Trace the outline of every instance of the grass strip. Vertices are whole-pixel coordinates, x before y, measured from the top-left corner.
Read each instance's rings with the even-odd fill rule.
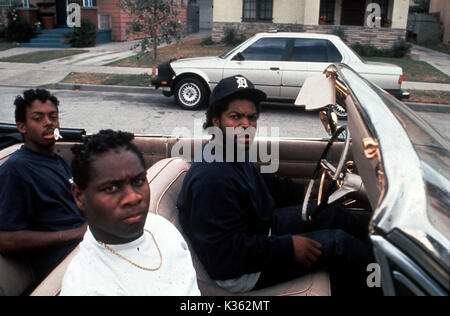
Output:
[[[61,81],[65,83],[82,84],[105,85],[130,86],[146,87],[150,86],[151,75],[146,74],[141,74],[137,75],[133,74],[118,74],[96,73],[71,73]]]
[[[45,51],[40,51],[12,56],[8,57],[0,58],[0,62],[28,63],[40,63],[52,60],[66,57],[88,52],[87,50],[49,50]]]

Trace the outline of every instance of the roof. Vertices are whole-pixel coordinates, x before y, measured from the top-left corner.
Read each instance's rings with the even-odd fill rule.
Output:
[[[265,32],[255,34],[255,36],[260,37],[295,37],[308,38],[329,39],[340,39],[340,37],[336,35],[319,33],[299,32],[279,32],[275,30],[271,31]]]

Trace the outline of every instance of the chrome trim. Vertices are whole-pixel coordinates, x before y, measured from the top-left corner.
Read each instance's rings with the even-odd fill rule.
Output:
[[[351,133],[349,127],[347,126],[345,130],[346,135],[345,146],[340,158],[339,162],[334,175],[334,180],[341,181],[343,178],[345,174],[341,172],[346,161],[350,147],[351,137]]]
[[[417,296],[426,296],[426,294],[418,287],[408,278],[403,274],[397,271],[393,271],[393,275],[394,279],[400,282],[412,292]]]
[[[383,291],[386,296],[392,296],[396,294],[392,278],[392,274],[388,259],[401,268],[402,273],[409,278],[422,286],[428,295],[439,296],[447,296],[447,293],[440,288],[433,280],[429,278],[427,274],[409,258],[387,240],[380,236],[373,235],[371,238],[376,259],[380,265],[381,271],[381,279]]]
[[[370,236],[373,246],[373,250],[375,258],[377,262],[380,266],[381,276],[381,283],[384,296],[395,296],[395,292],[394,285],[392,278],[392,274],[390,272],[390,268],[388,260],[381,247],[377,245],[377,241],[376,238],[382,238],[378,236]]]
[[[406,132],[398,120],[386,105],[381,96],[384,92],[361,77],[348,66],[340,64],[331,66],[336,68],[340,80],[346,83],[351,96],[373,137],[377,139],[380,147],[383,170],[386,183],[384,187],[385,191],[374,213],[370,226],[372,232],[387,234],[396,228],[403,232],[406,236],[425,249],[448,270],[449,264],[445,259],[449,257],[442,253],[442,247],[450,251],[448,236],[445,236],[430,223],[427,212],[427,195],[421,162]]]

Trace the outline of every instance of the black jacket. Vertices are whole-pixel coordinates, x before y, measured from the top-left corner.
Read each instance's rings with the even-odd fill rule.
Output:
[[[274,209],[298,204],[303,198],[303,186],[295,184],[291,181],[267,174],[261,174],[253,163],[214,163],[199,162],[192,165],[185,178],[179,197],[177,205],[180,211],[180,221],[184,231],[190,240],[195,251],[211,278],[215,280],[226,280],[236,278],[242,275],[261,271],[271,267],[281,260],[294,260],[293,248],[291,235],[275,236],[269,236]]]

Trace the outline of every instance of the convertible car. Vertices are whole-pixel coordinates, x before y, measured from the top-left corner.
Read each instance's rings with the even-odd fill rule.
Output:
[[[405,105],[363,78],[350,68],[342,64],[332,64],[323,74],[305,82],[296,103],[310,109],[320,109],[318,125],[321,121],[331,136],[327,139],[257,139],[256,145],[260,146],[262,142],[277,142],[279,146],[279,174],[307,184],[305,203],[315,198],[320,205],[340,203],[359,216],[371,218],[369,230],[376,260],[368,269],[367,285],[381,287],[385,295],[445,296],[449,294],[449,276],[450,196],[449,143]],[[195,140],[176,137],[137,136],[135,142],[144,155],[148,168],[148,179],[151,190],[151,202],[149,211],[165,217],[180,229],[176,200],[190,162],[171,154],[173,146],[182,143],[193,148]],[[17,257],[0,256],[0,295],[58,295],[65,268],[77,252],[76,248],[41,284],[35,284],[25,256]],[[327,271],[319,271],[270,288],[248,293],[244,295],[330,295],[330,280]],[[0,164],[22,145],[14,125],[3,124],[1,128]],[[214,285],[192,248],[191,250],[202,295],[232,295]],[[84,137],[84,130],[62,130],[63,140],[57,144],[58,152],[70,161],[70,146]],[[343,125],[337,119],[331,108],[336,103],[348,112],[348,118]],[[314,220],[314,214],[309,214],[306,207],[299,207],[299,220]]]

